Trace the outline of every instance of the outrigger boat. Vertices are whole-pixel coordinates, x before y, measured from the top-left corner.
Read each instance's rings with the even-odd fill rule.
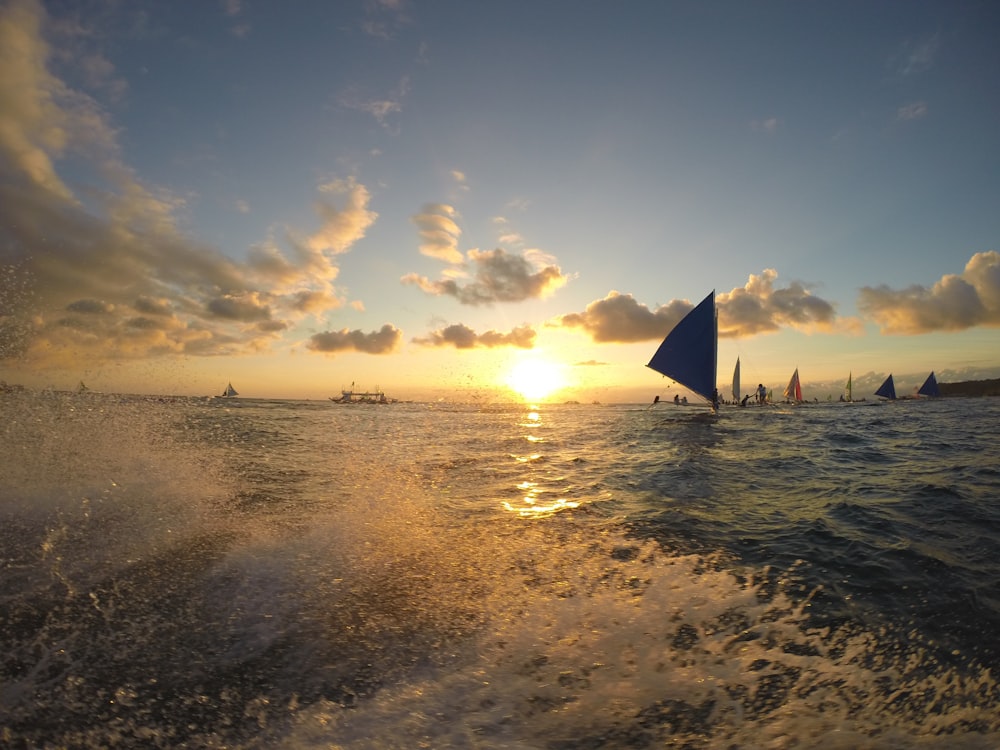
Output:
[[[897,399],[893,377],[891,372],[881,386],[876,390],[874,395],[879,396],[888,400],[895,400]]]
[[[693,309],[669,332],[647,364],[652,369],[684,386],[710,403],[714,411],[718,409],[719,396],[716,384],[718,324],[714,290]]]
[[[934,372],[932,371],[917,392],[918,395],[929,397],[940,397],[941,394]]]
[[[340,397],[330,397],[330,400],[335,403],[348,404],[385,404],[396,403],[397,399],[393,399],[387,398],[384,392],[377,385],[375,391],[367,391],[359,392],[354,390],[353,382],[350,389],[342,389]]]

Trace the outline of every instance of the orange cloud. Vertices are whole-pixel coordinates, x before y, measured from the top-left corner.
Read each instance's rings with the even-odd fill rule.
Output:
[[[892,290],[888,286],[864,287],[859,292],[858,308],[878,324],[883,333],[911,335],[939,331],[956,331],[978,326],[1000,326],[1000,253],[993,251],[974,253],[961,275],[945,275],[930,288],[914,285],[902,290]]]

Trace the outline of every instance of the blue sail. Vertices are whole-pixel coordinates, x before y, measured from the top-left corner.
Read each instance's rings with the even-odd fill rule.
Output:
[[[875,393],[875,395],[894,400],[896,399],[896,395],[892,373],[887,378]]]
[[[933,370],[918,391],[917,394],[931,397],[938,397],[941,395]]]
[[[646,366],[670,378],[710,401],[716,388],[717,350],[717,319],[715,305],[715,294],[714,290],[690,312],[669,332]]]

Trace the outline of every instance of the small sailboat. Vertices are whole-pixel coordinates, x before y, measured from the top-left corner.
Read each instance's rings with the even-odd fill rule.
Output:
[[[732,387],[732,395],[735,403],[740,403],[741,399],[740,366],[740,360],[738,356],[736,363],[733,376]]]
[[[892,374],[890,373],[889,375],[880,387],[876,390],[875,395],[882,397],[889,400],[896,400],[896,393]]]
[[[718,396],[716,385],[718,325],[714,290],[693,309],[669,332],[647,364],[652,369],[674,380],[708,401],[716,408]]]
[[[237,391],[233,387],[230,381],[221,396],[222,397],[234,397],[239,395]]]
[[[938,397],[941,395],[940,390],[933,371],[932,371],[917,392],[918,395],[930,397]]]
[[[849,376],[845,388],[845,393],[841,400],[849,402],[853,401],[852,394],[852,373],[849,372]]]
[[[784,398],[788,401],[800,402],[803,400],[802,395],[802,391],[799,376],[798,369],[796,368],[787,386],[784,391]]]

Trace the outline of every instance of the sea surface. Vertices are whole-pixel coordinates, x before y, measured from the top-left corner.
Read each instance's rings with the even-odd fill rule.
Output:
[[[423,404],[341,405],[325,402],[177,398],[28,392],[0,394],[0,742],[3,748],[722,748],[1000,748],[1000,398],[738,408],[626,405]]]

